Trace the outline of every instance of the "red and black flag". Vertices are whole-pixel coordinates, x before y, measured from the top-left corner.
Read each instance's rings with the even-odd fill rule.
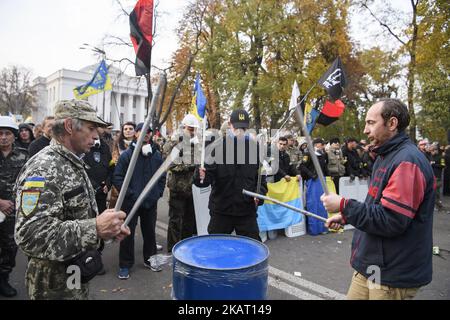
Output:
[[[130,36],[136,55],[136,60],[135,65],[136,75],[139,76],[144,75],[150,72],[150,59],[152,46],[153,16],[153,0],[139,0],[130,15]]]
[[[342,95],[344,89],[347,83],[346,75],[339,57],[338,56],[331,66],[319,80],[318,83],[324,88],[325,88],[329,95],[335,100],[339,99]]]
[[[344,103],[340,100],[336,100],[334,103],[327,100],[320,113],[317,119],[317,123],[321,124],[325,126],[329,125],[334,122],[338,120],[339,118],[343,113],[345,109],[345,107]]]

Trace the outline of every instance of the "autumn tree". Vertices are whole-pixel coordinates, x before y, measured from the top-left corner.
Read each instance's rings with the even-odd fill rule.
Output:
[[[384,0],[378,3],[380,9],[377,10],[373,8],[374,0],[357,0],[356,3],[369,14],[390,37],[398,43],[399,47],[399,52],[404,53],[407,59],[406,66],[406,80],[407,102],[410,118],[409,134],[412,140],[416,141],[416,131],[417,127],[416,112],[417,98],[415,92],[415,88],[417,77],[417,63],[418,45],[422,31],[422,21],[424,13],[420,8],[429,4],[430,1],[424,0],[409,0],[409,12],[403,14],[398,11],[394,10],[389,2]]]
[[[419,87],[419,100],[422,108],[418,114],[418,130],[422,136],[443,143],[447,143],[447,131],[450,127],[450,84],[449,80],[450,70],[450,50],[449,52],[450,38],[449,22],[450,20],[450,5],[448,1],[439,0],[430,2],[426,1],[422,2],[419,9],[423,14],[424,17],[421,23],[421,36],[418,43],[417,68]]]

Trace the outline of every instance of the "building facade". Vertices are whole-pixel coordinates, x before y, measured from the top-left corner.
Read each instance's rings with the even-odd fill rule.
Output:
[[[120,72],[121,71],[110,66],[109,73],[112,85],[112,90],[98,93],[87,98],[88,100],[96,110],[99,117],[108,122],[113,123],[115,130],[119,130],[121,124],[128,121],[132,121],[136,123],[143,122],[146,115],[147,91],[147,85],[143,78],[134,78]],[[33,109],[32,118],[34,123],[41,123],[45,116],[53,115],[56,102],[60,100],[68,100],[74,98],[73,89],[90,81],[98,65],[96,64],[84,68],[78,71],[63,69],[59,70],[47,77],[38,77],[32,81],[37,94],[37,105]]]

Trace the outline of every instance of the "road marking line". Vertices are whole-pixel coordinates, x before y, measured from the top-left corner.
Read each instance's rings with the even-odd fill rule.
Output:
[[[340,300],[345,300],[346,296],[340,293],[333,290],[304,279],[299,278],[288,273],[273,267],[269,265],[269,273],[285,280],[293,283],[307,289],[331,299]]]
[[[318,296],[313,295],[307,292],[290,285],[284,282],[280,281],[277,280],[270,276],[269,275],[268,284],[271,286],[298,298],[302,300],[324,300],[324,299]]]

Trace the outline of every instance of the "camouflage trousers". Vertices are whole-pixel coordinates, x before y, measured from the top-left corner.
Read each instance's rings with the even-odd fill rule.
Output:
[[[169,217],[167,239],[167,249],[170,253],[175,244],[181,240],[190,237],[196,233],[196,223],[194,207],[192,194],[188,193],[174,192],[170,191],[169,204]]]
[[[8,216],[4,222],[0,223],[0,276],[8,278],[8,277],[12,270],[15,266],[15,259],[17,251],[17,246],[14,239],[14,229],[15,221],[14,216]]]
[[[71,289],[69,277],[72,275],[67,273],[67,267],[64,263],[38,259],[34,258],[30,258],[28,264],[25,277],[25,281],[29,297],[32,300],[87,300],[89,295],[88,284],[79,284],[79,289]]]

